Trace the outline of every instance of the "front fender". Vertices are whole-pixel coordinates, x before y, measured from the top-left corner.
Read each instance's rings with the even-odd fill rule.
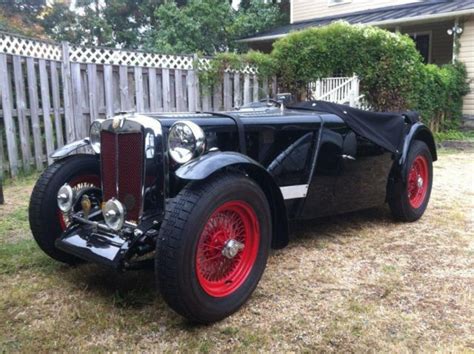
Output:
[[[260,164],[248,156],[234,152],[211,152],[181,166],[174,174],[181,179],[191,181],[203,180],[215,173],[229,167],[234,167],[243,171],[258,184],[265,194],[267,198],[272,214],[272,224],[273,230],[272,247],[277,249],[285,247],[288,243],[289,239],[288,222],[287,212],[282,193],[280,189],[269,172]]]
[[[180,167],[175,173],[177,177],[186,180],[202,180],[221,169],[234,165],[239,165],[243,164],[248,165],[252,165],[266,171],[262,165],[245,155],[234,152],[211,152],[187,163]]]
[[[51,158],[55,160],[61,159],[67,156],[68,156],[78,149],[83,147],[90,146],[90,142],[89,138],[83,138],[85,139],[75,141],[62,147],[58,149],[50,155]]]

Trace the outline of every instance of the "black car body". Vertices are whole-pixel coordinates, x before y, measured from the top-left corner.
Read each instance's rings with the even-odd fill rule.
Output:
[[[213,113],[189,113],[123,114],[95,123],[93,137],[76,142],[57,151],[53,156],[57,161],[44,173],[33,192],[30,209],[30,220],[34,236],[43,250],[54,258],[71,263],[82,260],[104,264],[123,270],[137,266],[145,259],[155,256],[159,285],[165,299],[174,309],[188,318],[202,322],[211,322],[222,318],[233,312],[248,298],[258,282],[265,265],[267,253],[259,248],[266,243],[276,249],[288,245],[289,221],[315,218],[370,208],[389,202],[394,214],[399,220],[414,221],[422,215],[428,202],[432,180],[431,162],[436,159],[436,149],[431,132],[411,113],[367,116],[368,113],[343,106],[312,102],[290,108],[278,103],[263,102],[231,112]],[[213,258],[223,257],[207,280],[196,274],[202,267],[196,257],[211,257],[201,252],[199,237],[206,232],[206,221],[220,209],[212,200],[204,201],[200,212],[199,199],[207,197],[200,192],[218,188],[233,194],[237,204],[225,204],[243,218],[239,225],[251,228],[258,234],[258,244],[251,255],[245,248],[247,243],[236,240],[218,241],[224,231],[213,231],[216,244],[219,251]],[[212,284],[223,265],[248,256],[252,263],[243,268],[237,288],[226,288],[230,280],[219,289]],[[78,149],[92,145],[96,153],[92,155],[72,154]],[[247,201],[238,203],[240,186],[250,194]],[[212,226],[231,212],[223,211],[212,222]],[[186,228],[186,218],[193,218],[194,230]],[[52,236],[45,235],[45,227],[54,231]],[[51,194],[58,199],[58,205],[52,205]],[[253,268],[262,268],[253,276]],[[183,220],[183,226],[179,229],[178,220]],[[218,185],[227,181],[227,187]]]

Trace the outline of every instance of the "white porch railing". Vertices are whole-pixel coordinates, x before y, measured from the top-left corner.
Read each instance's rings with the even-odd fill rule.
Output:
[[[326,78],[310,83],[308,89],[310,98],[314,100],[320,100],[343,104],[348,104],[353,107],[359,107],[362,105],[361,100],[364,96],[360,94],[360,79],[355,75],[351,77],[340,77]]]

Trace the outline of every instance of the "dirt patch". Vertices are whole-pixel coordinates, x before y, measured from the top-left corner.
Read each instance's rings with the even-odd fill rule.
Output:
[[[262,280],[249,302],[239,312],[227,319],[211,326],[193,326],[172,312],[155,292],[153,271],[143,271],[121,274],[93,265],[70,268],[51,261],[39,251],[33,243],[22,239],[15,244],[3,244],[0,256],[0,347],[8,351],[95,350],[186,351],[342,351],[347,352],[465,351],[474,350],[474,297],[474,154],[472,150],[462,152],[442,151],[436,163],[432,199],[425,215],[419,222],[408,224],[393,222],[386,207],[307,223],[293,227],[291,244],[285,249],[273,252]],[[26,208],[27,198],[18,197],[11,209]],[[7,195],[27,195],[30,188],[13,192],[7,187]],[[12,232],[0,231],[0,245]]]

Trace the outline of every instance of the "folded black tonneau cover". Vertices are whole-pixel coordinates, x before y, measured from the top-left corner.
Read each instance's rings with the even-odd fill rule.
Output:
[[[393,153],[398,154],[403,145],[407,124],[412,124],[419,121],[419,115],[415,112],[405,112],[401,113],[387,112],[388,113],[373,112],[357,109],[346,105],[342,105],[324,101],[308,101],[290,105],[288,108],[293,109],[302,109],[335,114],[345,121],[345,122],[354,132]]]

